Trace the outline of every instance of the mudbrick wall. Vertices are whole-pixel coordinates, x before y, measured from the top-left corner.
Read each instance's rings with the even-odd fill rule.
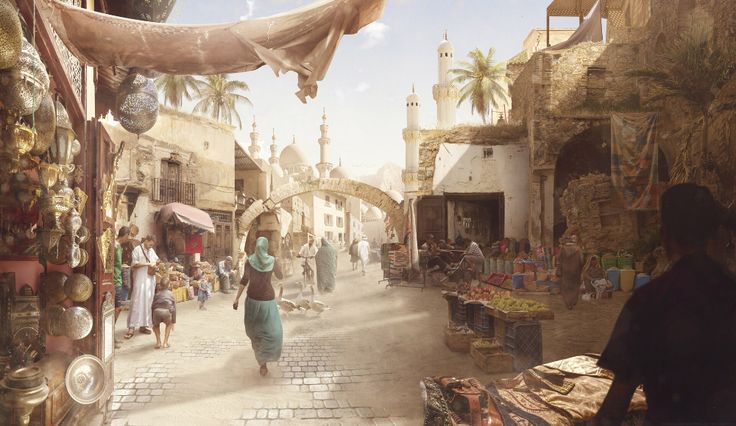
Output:
[[[583,250],[592,252],[603,251],[615,251],[621,249],[631,249],[638,237],[632,230],[637,230],[637,221],[636,214],[621,207],[621,203],[617,198],[609,176],[602,174],[590,174],[570,182],[560,201],[563,214],[567,220],[568,228],[564,236],[576,235]]]

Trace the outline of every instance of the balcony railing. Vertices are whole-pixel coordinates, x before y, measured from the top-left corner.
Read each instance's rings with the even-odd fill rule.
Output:
[[[166,204],[176,202],[194,206],[195,202],[195,194],[196,192],[194,183],[184,182],[176,180],[153,178],[152,181],[152,197],[153,201],[161,202]]]

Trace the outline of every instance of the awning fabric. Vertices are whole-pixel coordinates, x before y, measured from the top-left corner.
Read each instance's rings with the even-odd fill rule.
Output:
[[[569,48],[583,42],[601,42],[603,39],[602,31],[601,14],[600,12],[601,8],[601,0],[597,0],[594,5],[579,27],[568,39],[546,49],[544,49],[550,51],[561,50]]]
[[[298,73],[298,97],[305,103],[307,95],[314,98],[317,92],[317,82],[324,78],[342,35],[356,33],[363,27],[380,18],[386,0],[322,0],[289,12],[269,17],[215,25],[174,25],[133,20],[86,10],[55,0],[41,0],[36,2],[39,9],[65,44],[77,58],[89,65],[136,67],[171,74],[201,75],[252,71],[268,64],[277,75],[291,71]]]
[[[200,229],[212,233],[216,231],[212,220],[208,213],[197,208],[180,203],[170,203],[161,208],[158,215],[158,222],[165,223],[172,221],[176,223],[181,223],[193,226]]]

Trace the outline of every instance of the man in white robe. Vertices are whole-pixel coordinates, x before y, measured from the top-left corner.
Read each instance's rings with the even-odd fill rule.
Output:
[[[152,304],[155,292],[156,280],[155,275],[149,275],[148,270],[150,266],[155,267],[159,260],[158,256],[153,248],[155,244],[155,238],[151,236],[146,236],[140,245],[135,248],[132,253],[132,278],[133,284],[130,299],[130,309],[128,317],[128,331],[124,338],[128,339],[132,337],[137,327],[142,333],[150,334],[152,325]]]
[[[308,242],[302,246],[298,255],[299,258],[303,259],[302,265],[304,266],[305,264],[309,266],[309,271],[306,280],[309,284],[313,283],[316,266],[315,257],[318,251],[313,239],[310,237]]]
[[[369,263],[370,253],[370,245],[368,241],[367,237],[364,236],[362,240],[358,244],[357,248],[359,257],[361,262],[362,275],[366,275],[365,266]]]

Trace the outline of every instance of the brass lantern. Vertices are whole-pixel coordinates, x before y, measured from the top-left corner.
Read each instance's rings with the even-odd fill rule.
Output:
[[[54,141],[56,129],[56,116],[53,98],[50,92],[45,94],[39,107],[32,116],[28,116],[24,117],[25,122],[32,124],[36,132],[35,144],[31,152],[32,155],[41,155],[45,153]]]
[[[39,108],[44,96],[48,90],[50,81],[47,71],[36,50],[27,40],[23,39],[20,57],[14,67],[0,71],[0,99],[7,108],[19,116],[31,115]]]
[[[123,16],[133,19],[154,22],[165,22],[169,16],[177,0],[126,0],[121,1],[125,10]]]
[[[121,84],[117,97],[117,103],[118,119],[122,127],[132,133],[139,135],[149,130],[155,125],[159,111],[158,93],[155,86],[154,82],[137,73],[130,73]]]
[[[50,147],[51,157],[55,163],[63,165],[71,165],[75,156],[80,152],[81,146],[72,127],[68,114],[63,104],[57,101],[55,106],[56,114],[56,132],[54,140]]]
[[[21,22],[15,9],[9,0],[0,0],[0,69],[6,69],[15,66],[19,59],[21,51],[23,38]]]

